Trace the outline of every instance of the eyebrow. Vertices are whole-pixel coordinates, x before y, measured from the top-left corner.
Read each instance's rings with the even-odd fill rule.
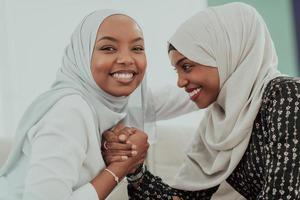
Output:
[[[180,59],[175,63],[175,66],[177,66],[183,61],[187,59],[188,58],[184,57]]]
[[[141,37],[139,37],[137,38],[132,40],[131,42],[143,41],[145,40]]]
[[[98,42],[102,40],[109,40],[115,42],[117,42],[117,39],[114,38],[109,36],[106,36],[102,37],[96,41]]]
[[[102,40],[109,40],[114,42],[118,42],[119,41],[115,38],[108,36],[104,36],[102,37],[95,42],[98,42]],[[130,42],[144,41],[145,40],[141,37],[139,37],[134,39]]]

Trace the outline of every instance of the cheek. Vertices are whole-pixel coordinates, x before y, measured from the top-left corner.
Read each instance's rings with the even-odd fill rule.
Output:
[[[92,63],[92,69],[95,71],[102,71],[106,69],[108,65],[108,64],[107,62],[103,62],[103,60],[94,60]]]
[[[138,62],[138,66],[141,72],[145,72],[147,65],[147,60],[145,56],[142,56],[139,60],[138,58],[137,64]]]
[[[214,85],[214,87],[216,91],[217,95],[219,93],[220,85],[220,80],[219,75],[217,70],[215,70],[214,73],[213,77],[214,77],[213,81]]]
[[[219,80],[218,76],[212,76],[215,77],[210,80],[211,87],[210,87],[212,95],[212,99],[214,102],[217,98],[219,93]],[[214,75],[216,75],[215,73]]]
[[[91,71],[93,75],[94,79],[96,75],[97,76],[101,76],[109,74],[109,73],[111,69],[111,65],[112,67],[111,63],[107,62],[104,62],[100,60],[94,60],[91,65]]]
[[[108,71],[112,68],[114,60],[114,57],[109,55],[101,54],[97,52],[93,55],[91,63],[92,69],[93,67],[95,71]]]
[[[107,87],[106,84],[108,80],[109,76],[108,77],[109,71],[108,72],[107,67],[104,67],[103,63],[94,63],[96,62],[92,63],[91,70],[92,76],[97,85],[101,88],[104,89]]]
[[[138,59],[136,63],[137,63],[138,70],[140,75],[141,75],[141,79],[143,79],[143,77],[146,71],[147,67],[147,62],[146,57],[142,57],[144,58]]]

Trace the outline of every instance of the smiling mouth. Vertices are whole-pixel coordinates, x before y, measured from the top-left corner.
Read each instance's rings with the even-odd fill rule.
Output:
[[[116,71],[118,72],[114,72],[110,74],[114,80],[118,81],[119,82],[124,84],[129,83],[132,81],[133,81],[134,78],[137,73],[133,71]]]
[[[196,100],[200,93],[202,89],[201,87],[198,88],[190,89],[187,91],[190,97],[190,99],[194,101],[195,100]]]

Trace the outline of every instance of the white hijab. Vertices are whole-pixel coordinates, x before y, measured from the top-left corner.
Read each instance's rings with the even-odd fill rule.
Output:
[[[24,142],[28,132],[51,108],[58,100],[68,95],[77,94],[83,97],[87,102],[93,112],[96,130],[99,130],[99,134],[115,125],[121,120],[126,120],[128,124],[143,129],[145,121],[155,122],[155,116],[151,108],[152,104],[146,104],[147,99],[145,95],[147,95],[145,80],[136,90],[129,102],[129,97],[115,97],[103,91],[96,83],[93,78],[90,67],[91,59],[98,29],[105,18],[115,14],[125,14],[118,11],[110,10],[98,10],[86,16],[73,32],[70,43],[66,48],[63,58],[62,67],[58,70],[56,80],[49,91],[38,97],[29,107],[21,120],[15,135],[16,140],[12,151],[9,156],[7,161],[0,171],[0,176],[9,172],[20,157],[22,153]],[[98,134],[99,143],[101,138]]]
[[[199,190],[209,188],[218,185],[230,175],[238,164],[246,151],[252,131],[253,123],[261,106],[262,96],[267,83],[272,79],[280,75],[277,69],[277,55],[271,37],[265,24],[262,18],[254,8],[242,3],[231,3],[220,6],[212,7],[200,12],[193,16],[181,25],[169,41],[177,50],[189,59],[193,61],[201,64],[218,68],[220,79],[220,91],[217,100],[208,109],[203,120],[200,124],[192,144],[188,151],[186,160],[175,179],[174,187],[187,190]]]

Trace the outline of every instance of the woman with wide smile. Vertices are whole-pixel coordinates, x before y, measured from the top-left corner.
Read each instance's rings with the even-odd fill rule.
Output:
[[[171,63],[174,67],[178,75],[178,79],[177,83],[178,87],[183,88],[189,95],[192,101],[194,101],[199,108],[205,108],[215,101],[218,95],[219,91],[219,76],[217,68],[207,66],[199,64],[190,60],[177,51],[170,51],[169,56]]]
[[[101,24],[96,39],[94,51],[91,62],[91,68],[93,76],[97,84],[100,85],[103,90],[108,93],[115,96],[127,96],[135,90],[143,79],[147,63],[145,53],[144,41],[142,32],[137,24],[129,18],[118,14],[117,16],[109,17]],[[127,31],[129,26],[132,31],[132,32]]]

